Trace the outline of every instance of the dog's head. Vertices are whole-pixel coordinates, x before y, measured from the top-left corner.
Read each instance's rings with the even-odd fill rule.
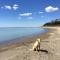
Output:
[[[36,40],[39,42],[41,42],[41,39],[39,38]]]

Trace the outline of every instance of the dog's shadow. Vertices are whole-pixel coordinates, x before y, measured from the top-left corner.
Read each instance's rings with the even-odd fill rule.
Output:
[[[39,51],[47,53],[49,52],[46,50],[40,49],[36,51],[41,52]]]

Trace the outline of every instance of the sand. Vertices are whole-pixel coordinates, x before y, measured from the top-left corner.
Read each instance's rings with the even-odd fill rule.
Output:
[[[28,40],[27,40],[23,42],[21,43],[23,44],[19,44],[19,43],[15,45],[8,46],[9,48],[4,50],[3,48],[3,51],[0,51],[0,60],[60,60],[60,31],[59,27],[53,28],[49,27],[51,28],[48,28],[50,31],[41,35],[40,37],[40,35],[36,37],[30,38],[29,42]],[[48,51],[48,53],[41,51],[37,52],[39,51],[33,51],[31,50],[34,43],[37,38],[41,38],[41,48],[39,49]]]

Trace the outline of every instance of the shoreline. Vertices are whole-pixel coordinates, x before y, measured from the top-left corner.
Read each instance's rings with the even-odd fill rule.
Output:
[[[6,50],[0,52],[0,60],[60,60],[60,28],[56,27],[58,28],[48,28],[48,32],[42,34],[42,35],[31,38],[26,39],[26,41],[21,42],[21,45],[20,43],[19,41],[17,44],[14,45],[13,43],[10,47],[9,45]],[[41,38],[40,50],[42,51],[37,52],[39,51],[33,51],[31,50],[34,43],[37,38]],[[44,50],[49,52],[48,53],[44,52]]]
[[[38,34],[35,36],[24,38],[20,41],[21,40],[15,39],[17,40],[19,41],[17,41],[13,43],[9,43],[1,45],[0,46],[0,52],[6,51],[10,49],[17,48],[15,47],[23,46],[27,44],[34,43],[35,42],[37,38],[41,38],[42,40],[48,37],[50,35],[48,34],[50,31],[51,30],[47,29],[49,31],[45,32],[44,32],[40,34]],[[12,42],[12,41],[11,40],[11,42]]]

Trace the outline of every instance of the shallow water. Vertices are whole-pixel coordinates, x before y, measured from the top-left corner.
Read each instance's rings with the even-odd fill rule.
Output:
[[[47,31],[46,29],[38,28],[13,28],[9,27],[11,28],[0,28],[0,42],[10,40],[17,38],[23,37],[26,36],[32,36],[38,34],[40,34]]]

